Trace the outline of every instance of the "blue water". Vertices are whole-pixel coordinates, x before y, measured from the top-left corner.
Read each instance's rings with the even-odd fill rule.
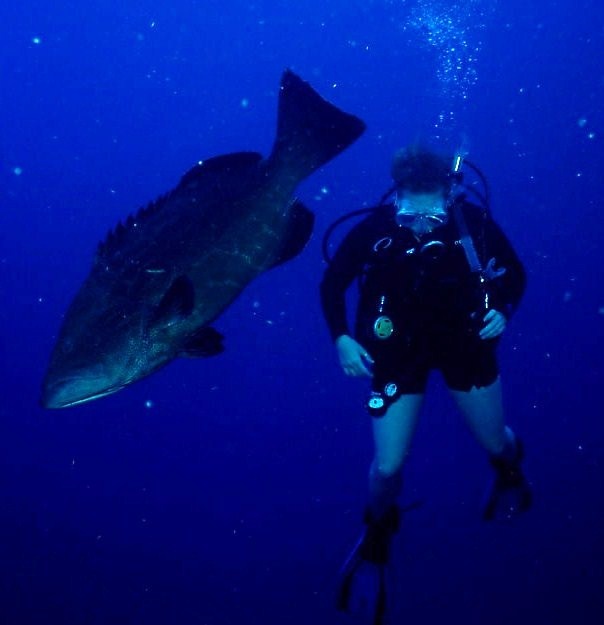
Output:
[[[494,213],[526,263],[530,287],[500,349],[509,423],[526,439],[528,473],[535,489],[535,510],[513,524],[484,525],[480,520],[480,502],[489,475],[485,458],[463,426],[438,378],[434,377],[406,475],[406,500],[422,498],[426,505],[409,515],[395,549],[391,623],[460,625],[597,624],[604,618],[603,372],[604,298],[602,279],[604,128],[604,7],[595,0],[554,1],[328,0],[317,2],[214,0],[60,2],[31,1],[1,4],[0,145],[0,356],[0,624],[5,625],[196,625],[353,623],[333,610],[335,572],[359,532],[371,446],[369,418],[362,411],[365,383],[342,378],[320,313],[317,288],[323,269],[319,239],[330,222],[345,212],[376,201],[389,184],[389,161],[395,149],[417,139],[446,151],[464,142],[491,182]],[[216,326],[226,337],[226,354],[208,361],[180,361],[116,395],[75,409],[49,413],[37,406],[39,387],[63,312],[88,271],[96,243],[121,218],[175,185],[182,173],[201,158],[246,148],[267,153],[273,140],[279,76],[289,66],[329,99],[366,120],[369,129],[355,145],[299,186],[299,196],[317,215],[316,235],[300,257],[254,281]]]

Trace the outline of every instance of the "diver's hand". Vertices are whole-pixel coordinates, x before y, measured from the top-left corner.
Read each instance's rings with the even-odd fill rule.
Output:
[[[507,321],[506,317],[500,312],[494,309],[490,309],[482,320],[485,324],[479,333],[479,337],[484,340],[492,339],[501,335],[504,331],[506,327]]]
[[[341,367],[346,375],[351,376],[366,376],[371,377],[371,373],[366,363],[373,364],[373,360],[364,348],[356,341],[348,335],[342,335],[335,340],[336,346]]]

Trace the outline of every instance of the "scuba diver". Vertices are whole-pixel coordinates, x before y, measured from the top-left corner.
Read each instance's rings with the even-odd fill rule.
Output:
[[[375,450],[369,473],[369,495],[364,517],[365,530],[342,570],[337,607],[347,611],[355,578],[363,567],[373,569],[377,580],[373,611],[373,624],[382,623],[386,600],[384,570],[389,558],[390,543],[399,526],[402,511],[397,504],[402,485],[402,469],[416,426],[430,371],[438,369],[471,431],[488,456],[495,477],[483,512],[484,520],[510,517],[531,507],[531,491],[520,466],[524,455],[521,440],[505,425],[496,347],[523,294],[526,280],[524,269],[511,244],[489,213],[488,186],[479,169],[459,156],[449,159],[415,145],[395,153],[391,170],[394,186],[376,208],[363,210],[370,214],[350,231],[329,261],[320,287],[323,312],[345,375],[371,377],[371,389],[366,406],[371,417]],[[359,283],[359,300],[354,335],[348,328],[345,294],[356,277]],[[484,183],[484,194],[463,182],[462,168],[468,164]],[[467,198],[473,193],[478,199],[477,204]],[[330,229],[323,243],[326,252]],[[394,203],[385,202],[394,193]]]

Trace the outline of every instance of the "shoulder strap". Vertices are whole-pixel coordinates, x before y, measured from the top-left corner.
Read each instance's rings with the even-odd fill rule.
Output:
[[[474,242],[469,232],[463,213],[460,202],[455,202],[452,208],[452,213],[460,235],[460,242],[464,250],[471,271],[479,273],[483,271],[482,265],[478,256]]]

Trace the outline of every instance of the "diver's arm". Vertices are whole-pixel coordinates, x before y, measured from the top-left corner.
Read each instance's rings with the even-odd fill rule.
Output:
[[[331,336],[334,341],[341,336],[350,334],[347,318],[346,303],[346,292],[352,282],[362,271],[366,256],[367,242],[367,234],[363,221],[349,233],[337,250],[333,258],[325,271],[320,287],[320,294],[323,313]]]
[[[335,343],[340,364],[345,374],[349,376],[364,376],[371,377],[372,374],[369,367],[375,363],[363,346],[359,344],[356,340],[347,334],[343,334],[336,338]]]
[[[336,347],[339,362],[344,373],[349,376],[372,376],[369,367],[374,363],[363,346],[358,343],[349,333],[346,308],[346,292],[351,283],[362,271],[366,254],[368,235],[368,229],[363,222],[347,236],[336,252],[324,275],[320,288],[322,306],[324,315],[331,335]]]
[[[496,268],[505,269],[505,273],[492,281],[495,292],[495,299],[505,317],[509,319],[517,309],[526,287],[526,273],[522,263],[508,239],[501,229],[492,219],[488,219],[485,229],[486,245],[488,252],[488,258],[496,258]]]
[[[507,325],[507,318],[503,313],[495,309],[490,309],[482,319],[484,326],[480,329],[479,334],[480,339],[484,340],[488,340],[496,338],[502,334],[505,330]]]

